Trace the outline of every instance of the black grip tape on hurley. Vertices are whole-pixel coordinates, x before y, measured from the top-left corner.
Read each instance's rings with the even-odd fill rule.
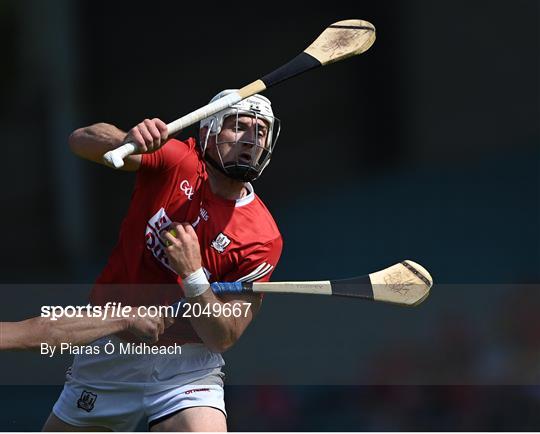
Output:
[[[312,56],[304,52],[303,52],[284,65],[261,78],[267,88],[311,69],[321,66],[321,62]]]

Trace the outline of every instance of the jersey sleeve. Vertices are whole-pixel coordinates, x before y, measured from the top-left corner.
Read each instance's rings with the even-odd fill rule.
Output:
[[[269,280],[278,262],[281,255],[283,242],[280,235],[278,238],[258,246],[252,250],[245,253],[237,268],[224,277],[222,281],[261,282],[269,281]]]
[[[158,150],[152,153],[146,154],[142,154],[141,165],[138,171],[161,171],[169,169],[181,163],[193,150],[195,146],[195,140],[192,138],[188,138],[185,142],[174,139],[169,140]]]

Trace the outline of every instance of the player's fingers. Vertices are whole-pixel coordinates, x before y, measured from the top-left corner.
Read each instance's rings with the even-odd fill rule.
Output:
[[[145,342],[152,343],[156,342],[158,338],[158,328],[156,322],[152,318],[148,317],[137,317],[131,330],[132,334],[133,333],[140,339]]]
[[[155,327],[152,331],[151,333],[145,340],[150,343],[154,343],[158,341],[159,339],[159,333],[157,327]]]
[[[191,224],[187,223],[186,222],[183,226],[185,231],[185,234],[190,238],[198,241],[198,238],[196,233],[195,230]]]
[[[153,150],[154,148],[154,139],[147,126],[146,124],[146,120],[140,123],[139,123],[137,127],[143,138],[146,146],[147,146],[148,150]]]
[[[153,145],[154,149],[159,148],[161,144],[161,134],[160,132],[153,121],[149,119],[145,119],[144,123],[147,129],[152,137],[153,141]]]
[[[188,235],[192,233],[195,233],[193,228],[191,224],[187,222],[183,222],[179,224],[178,225],[178,231],[182,233]]]
[[[154,316],[156,317],[148,317],[148,318],[151,322],[151,330],[153,342],[156,342],[159,338],[159,334],[160,336],[163,332],[162,319],[158,316]]]
[[[155,326],[158,336],[159,335],[163,334],[164,330],[164,321],[162,317],[156,317],[156,321],[157,319]]]
[[[167,126],[163,121],[158,118],[155,118],[151,120],[155,123],[154,124],[160,133],[162,141],[166,141],[168,137],[168,130]]]
[[[192,226],[189,223],[185,222],[175,222],[175,225],[176,229],[181,230],[185,230],[186,226]]]
[[[164,325],[165,329],[166,329],[175,323],[175,318],[173,317],[168,316],[164,317]]]
[[[174,222],[173,225],[175,229],[176,230],[180,233],[184,233],[185,231],[185,227],[186,223],[182,223]]]
[[[167,233],[173,236],[174,237],[176,237],[178,233],[177,223],[176,222],[172,222],[169,226],[161,231],[162,238],[164,238],[165,234],[167,234]]]
[[[173,225],[176,232],[176,237],[181,241],[185,241],[189,239],[190,238],[189,233],[188,233],[186,228],[187,226],[191,227],[192,226],[188,223],[177,223]]]
[[[158,333],[158,329],[155,323],[151,323],[145,335],[142,339],[146,342],[149,343],[153,343],[157,342],[159,334]]]
[[[175,232],[174,227],[171,225],[159,230],[159,236],[163,238],[166,233],[171,232],[174,236]]]
[[[168,231],[164,231],[162,234],[162,238],[168,248],[181,245],[180,244],[180,243],[177,237],[176,237]]]
[[[132,141],[137,147],[138,151],[142,153],[147,152],[147,147],[145,143],[145,141],[142,135],[137,127],[136,127],[131,130],[126,139],[127,143],[128,142]]]

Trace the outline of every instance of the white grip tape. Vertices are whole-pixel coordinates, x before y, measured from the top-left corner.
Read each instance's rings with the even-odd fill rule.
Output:
[[[167,125],[168,131],[168,136],[173,135],[179,132],[185,128],[219,112],[239,102],[243,99],[238,92],[234,92],[192,112],[172,122]],[[103,157],[105,163],[109,166],[118,169],[124,165],[124,158],[132,154],[137,150],[133,143],[126,143],[115,149],[107,152]]]
[[[237,103],[243,99],[238,92],[234,92],[194,111],[174,121],[167,125],[169,133],[169,135],[174,135],[183,129],[219,112]]]
[[[197,270],[191,274],[185,277],[182,281],[185,297],[190,298],[198,296],[205,292],[210,286],[208,280],[204,271],[202,267]]]
[[[119,147],[104,154],[103,158],[105,163],[110,166],[117,169],[123,167],[124,163],[123,159],[134,153],[136,149],[135,145],[132,143],[125,143]]]

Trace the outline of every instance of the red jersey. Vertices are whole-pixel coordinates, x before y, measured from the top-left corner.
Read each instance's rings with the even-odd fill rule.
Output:
[[[210,281],[268,281],[279,259],[282,248],[282,238],[271,215],[250,184],[245,184],[250,194],[236,201],[224,199],[213,194],[210,187],[205,163],[196,145],[195,139],[191,138],[185,141],[170,140],[155,153],[143,154],[128,212],[122,224],[118,241],[104,269],[98,278],[91,294],[91,303],[101,305],[109,301],[120,302],[124,305],[168,305],[183,298],[181,279],[170,267],[164,251],[165,246],[158,234],[173,222],[190,222],[196,231],[201,249],[202,263]],[[160,340],[160,344],[202,342],[186,318],[179,318],[174,325],[168,328]]]

